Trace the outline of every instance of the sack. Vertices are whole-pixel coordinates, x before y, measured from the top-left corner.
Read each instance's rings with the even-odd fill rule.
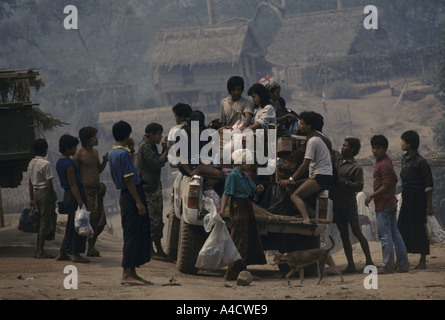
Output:
[[[199,253],[195,267],[201,269],[220,269],[236,261],[241,259],[241,257],[228,231],[224,221],[218,213],[215,205],[211,199],[205,197],[206,206],[211,209],[204,219],[204,227],[207,232],[211,232]]]
[[[37,209],[32,208],[28,207],[25,207],[22,212],[20,217],[18,229],[24,232],[33,233],[37,233],[39,232],[40,224],[40,215]]]
[[[435,243],[441,244],[445,239],[445,232],[440,225],[434,215],[427,215],[427,221],[425,225],[427,233],[428,238],[430,242]]]
[[[75,217],[74,222],[76,232],[81,236],[91,237],[94,233],[92,228],[90,224],[90,212],[85,209],[85,207],[81,208],[78,208],[75,213]]]

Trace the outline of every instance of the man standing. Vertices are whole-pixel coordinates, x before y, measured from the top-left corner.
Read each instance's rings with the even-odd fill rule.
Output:
[[[131,127],[127,122],[121,120],[113,125],[112,133],[115,140],[116,144],[109,153],[109,163],[112,179],[117,189],[121,190],[119,202],[121,213],[121,221],[123,232],[123,242],[124,240],[122,265],[123,271],[121,282],[122,285],[145,285],[153,283],[141,278],[136,272],[136,268],[150,261],[151,253],[150,226],[150,222],[146,203],[144,193],[140,185],[140,180],[130,154],[135,151],[127,148],[130,141]]]
[[[348,262],[348,266],[342,273],[355,273],[357,272],[353,258],[352,251],[352,247],[349,236],[349,225],[354,235],[359,241],[366,258],[366,265],[373,265],[368,243],[361,231],[358,216],[358,210],[356,198],[356,192],[362,191],[364,183],[362,167],[358,164],[354,157],[359,153],[361,146],[360,140],[356,138],[346,138],[341,149],[341,154],[337,151],[333,152],[333,167],[337,177],[336,181],[329,192],[329,196],[333,201],[333,222],[337,225],[342,241],[345,254]]]
[[[371,201],[374,200],[377,222],[378,235],[381,241],[383,258],[383,266],[377,270],[380,274],[393,273],[395,270],[394,247],[397,260],[397,265],[399,272],[408,272],[409,264],[406,247],[398,229],[396,216],[397,206],[396,189],[397,179],[391,159],[387,156],[388,141],[384,135],[376,135],[371,138],[372,153],[376,160],[376,164],[374,170],[374,182],[373,184],[374,192],[366,198],[365,204],[368,206]]]
[[[162,153],[160,154],[158,150],[157,145],[161,143],[163,129],[162,125],[156,123],[152,123],[146,126],[144,138],[139,145],[137,156],[137,169],[145,195],[145,197],[150,214],[151,226],[151,239],[156,248],[156,253],[153,249],[154,258],[166,259],[167,255],[163,250],[161,243],[163,235],[163,203],[161,177],[161,169],[166,164],[169,149],[165,140],[162,144]]]
[[[33,146],[34,148],[35,157],[30,161],[28,169],[29,175],[29,183],[30,207],[36,207],[40,215],[40,225],[37,240],[37,248],[35,258],[41,259],[54,258],[54,256],[47,254],[44,249],[45,240],[53,240],[55,235],[57,215],[55,211],[55,204],[57,200],[57,196],[52,183],[53,175],[49,161],[45,159],[48,151],[48,144],[46,140],[42,139],[36,139]]]
[[[85,193],[87,200],[87,207],[90,212],[90,223],[94,233],[92,237],[88,239],[88,245],[87,256],[100,256],[100,252],[95,248],[95,244],[99,235],[102,233],[106,224],[106,217],[103,202],[103,198],[107,189],[104,184],[100,182],[100,174],[105,168],[108,161],[108,154],[104,155],[102,163],[100,163],[98,152],[94,147],[98,145],[97,130],[96,128],[88,126],[89,127],[84,127],[79,130],[79,137],[82,147],[82,148],[77,151],[73,158],[77,165],[84,185]]]

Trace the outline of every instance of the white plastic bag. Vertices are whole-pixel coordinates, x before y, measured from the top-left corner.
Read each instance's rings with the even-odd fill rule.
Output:
[[[90,212],[85,209],[85,207],[81,208],[78,208],[75,213],[75,217],[74,222],[76,232],[81,236],[91,237],[94,233],[92,228],[90,224]]]
[[[206,208],[210,213],[205,216],[204,221],[204,227],[207,232],[211,232],[199,253],[195,267],[202,269],[220,269],[236,261],[242,259],[231,238],[224,221],[218,213],[215,205],[211,199],[207,198],[204,199]]]
[[[364,225],[362,225],[361,229],[362,233],[368,241],[370,241],[374,240],[372,235],[371,226],[368,224]]]
[[[219,212],[221,205],[221,198],[216,191],[213,190],[215,189],[211,189],[203,191],[203,207],[210,212],[210,210],[212,210],[211,204],[207,204],[205,201],[206,198],[208,198],[213,201],[214,204],[216,208],[217,212]]]
[[[428,215],[427,217],[427,221],[425,225],[427,233],[428,238],[432,243],[436,243],[441,244],[445,239],[445,233],[444,231],[438,222],[434,215]]]

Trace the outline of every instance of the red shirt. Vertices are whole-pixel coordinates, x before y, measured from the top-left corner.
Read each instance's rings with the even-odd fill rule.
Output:
[[[392,206],[397,202],[396,193],[397,176],[396,176],[391,159],[387,155],[381,160],[376,162],[374,170],[374,179],[373,183],[374,191],[377,191],[382,185],[386,185],[389,189],[386,193],[378,195],[374,198],[375,210],[377,211],[381,211]]]

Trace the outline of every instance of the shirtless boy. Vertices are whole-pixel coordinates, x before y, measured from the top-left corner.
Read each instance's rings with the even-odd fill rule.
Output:
[[[79,130],[79,137],[82,147],[78,150],[73,158],[79,169],[82,180],[84,184],[87,201],[87,207],[90,211],[90,223],[94,232],[94,236],[88,239],[88,245],[87,256],[100,256],[100,252],[95,248],[95,244],[99,235],[101,234],[106,224],[106,218],[103,204],[103,200],[106,190],[105,185],[100,182],[100,174],[104,169],[108,161],[108,153],[103,156],[102,164],[100,163],[98,151],[94,147],[98,145],[97,130],[96,128],[88,126],[89,127],[84,127]]]

